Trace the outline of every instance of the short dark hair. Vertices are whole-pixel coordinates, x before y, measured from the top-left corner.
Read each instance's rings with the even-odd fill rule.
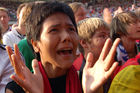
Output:
[[[39,41],[40,40],[40,36],[42,29],[43,24],[46,18],[47,18],[53,14],[58,12],[66,14],[70,19],[72,22],[76,29],[77,30],[75,19],[74,14],[72,10],[67,4],[63,3],[61,3],[56,1],[54,2],[44,2],[36,4],[34,4],[33,9],[33,10],[27,20],[26,29],[27,39],[31,46],[31,39],[35,41]]]

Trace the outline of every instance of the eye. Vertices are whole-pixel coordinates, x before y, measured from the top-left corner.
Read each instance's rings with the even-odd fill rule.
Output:
[[[68,29],[69,31],[73,31],[76,32],[75,28],[73,27],[69,27]]]
[[[57,32],[59,30],[55,29],[52,29],[48,32]]]
[[[99,35],[99,37],[104,38],[108,37],[105,35]]]

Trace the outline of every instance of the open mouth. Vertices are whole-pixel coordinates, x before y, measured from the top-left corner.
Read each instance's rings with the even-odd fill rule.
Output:
[[[58,54],[63,55],[68,55],[72,54],[72,49],[67,49],[69,50],[61,50],[57,51]]]

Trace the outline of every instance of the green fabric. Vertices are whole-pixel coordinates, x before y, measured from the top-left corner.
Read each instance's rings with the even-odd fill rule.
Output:
[[[108,93],[140,93],[140,65],[131,65],[125,68],[117,74],[113,80],[110,88]]]
[[[29,71],[33,71],[32,66],[32,60],[35,58],[32,50],[30,46],[28,45],[26,37],[25,39],[21,40],[18,44],[19,49],[22,54],[23,55],[26,62],[25,62],[27,67],[31,70]]]

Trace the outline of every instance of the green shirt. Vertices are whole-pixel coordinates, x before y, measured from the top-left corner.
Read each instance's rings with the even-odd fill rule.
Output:
[[[18,44],[19,49],[22,54],[24,57],[26,65],[30,70],[31,71],[33,71],[32,66],[32,61],[35,57],[34,58],[34,54],[31,48],[27,42],[27,41],[26,37],[25,39],[21,40]]]

